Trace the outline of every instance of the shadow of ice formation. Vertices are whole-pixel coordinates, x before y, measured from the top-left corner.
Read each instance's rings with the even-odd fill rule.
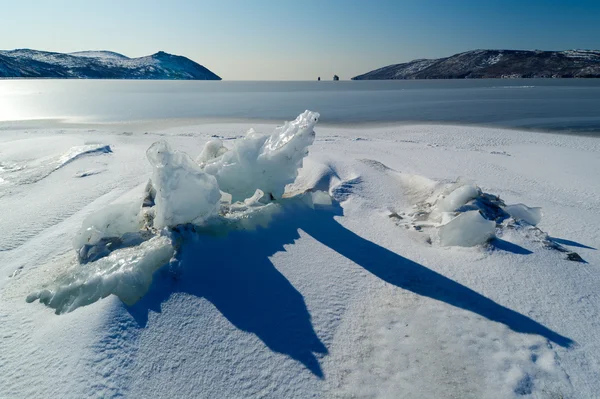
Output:
[[[345,228],[332,217],[324,212],[318,212],[319,216],[299,218],[298,227],[319,241],[362,267],[376,276],[389,283],[420,295],[444,302],[450,305],[475,313],[492,321],[502,323],[515,332],[540,335],[561,346],[567,347],[573,344],[572,340],[557,333],[521,314],[499,304],[463,285],[417,263],[363,238]],[[337,204],[337,213],[342,215],[342,209]]]
[[[568,246],[581,248],[586,249],[596,250],[597,249],[571,240],[562,239],[554,237],[549,237],[549,239],[559,244]]]
[[[533,252],[523,247],[509,241],[500,238],[496,237],[490,241],[490,245],[492,249],[500,250],[513,253],[519,255],[528,255],[533,254]]]
[[[338,223],[334,217],[343,215],[343,209],[336,201],[332,207],[314,210],[298,204],[285,205],[283,212],[276,216],[268,228],[259,228],[253,231],[234,231],[225,236],[199,235],[191,232],[185,233],[175,270],[158,272],[147,295],[134,305],[126,308],[143,328],[147,325],[149,310],[161,312],[161,304],[178,291],[207,299],[237,328],[254,334],[271,350],[284,354],[300,362],[316,376],[323,379],[323,373],[316,354],[325,355],[328,351],[315,332],[303,296],[274,266],[269,259],[274,253],[285,250],[283,245],[292,243],[299,238],[298,229],[302,230],[323,244],[390,284],[477,314],[495,322],[502,323],[515,332],[540,335],[561,346],[568,348],[574,341],[553,331],[528,317],[501,305],[465,286],[430,269],[361,237]],[[505,250],[520,251],[505,245]],[[343,280],[335,284],[344,284]]]
[[[161,304],[177,291],[207,299],[238,329],[255,334],[269,349],[286,355],[300,362],[316,376],[323,379],[323,372],[315,354],[327,354],[327,349],[315,332],[303,296],[270,261],[269,256],[284,250],[283,245],[293,242],[299,238],[298,229],[284,224],[290,220],[276,220],[268,229],[234,231],[225,236],[199,235],[189,231],[182,234],[183,241],[178,256],[178,263],[173,273],[156,273],[153,283],[147,295],[128,309],[140,325],[146,327],[149,309],[160,312]]]

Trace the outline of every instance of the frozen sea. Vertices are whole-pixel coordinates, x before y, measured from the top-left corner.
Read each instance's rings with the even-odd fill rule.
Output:
[[[394,124],[470,124],[496,127],[594,135],[600,135],[600,80],[580,79],[486,79],[480,80],[374,81],[268,82],[220,81],[144,81],[8,80],[0,81],[0,123],[6,127],[8,121],[15,121],[47,119],[71,123],[94,123],[168,120],[172,122],[179,120],[209,120],[215,122],[254,119],[269,121],[285,120],[307,109],[317,109],[321,114],[321,125]]]
[[[13,80],[0,83],[0,398],[317,398],[486,398],[597,398],[600,391],[600,184],[600,81],[546,80],[354,82],[202,82]],[[256,175],[263,181],[265,158],[257,155],[238,147],[251,127],[250,144],[308,108],[322,113],[308,149],[291,140],[284,160],[305,155],[297,177],[282,200],[262,206],[251,198],[233,205],[223,196],[219,211],[260,212],[214,228],[168,229],[151,238],[135,228],[149,181],[162,182],[156,156],[168,147],[181,152],[175,159],[189,160],[169,182],[169,204],[193,203],[185,210],[194,210],[203,193],[189,183],[206,157],[205,144],[218,138],[228,150],[227,168],[240,164],[238,185],[217,183],[231,197]],[[132,245],[109,252],[78,251],[80,238],[125,226],[132,229],[105,246]],[[476,204],[500,203],[502,199],[515,216],[498,223],[482,220]],[[88,231],[89,221],[103,230]]]

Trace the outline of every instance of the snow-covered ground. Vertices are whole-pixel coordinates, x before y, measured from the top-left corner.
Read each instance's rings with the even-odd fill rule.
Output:
[[[126,212],[121,204],[142,198],[149,177],[158,185],[161,173],[146,159],[146,149],[162,139],[174,150],[184,151],[203,165],[213,157],[201,152],[205,143],[218,137],[230,150],[249,127],[269,135],[275,126],[249,123],[182,126],[151,131],[133,124],[50,129],[32,125],[22,130],[0,127],[0,398],[49,397],[348,398],[571,398],[594,398],[600,390],[600,182],[600,141],[593,138],[458,126],[319,127],[297,179],[274,204],[278,209],[253,224],[251,215],[219,229],[177,229],[173,236],[138,237],[100,260],[80,264],[72,244],[87,217],[104,209]],[[140,270],[150,258],[163,263],[142,300],[104,296],[109,281],[135,286],[130,273],[112,274],[115,269]],[[71,307],[48,307],[38,302],[56,281],[71,283]],[[230,182],[222,168],[249,157],[240,151],[212,167],[221,190]],[[259,197],[237,206],[241,213],[263,208]],[[206,176],[192,168],[176,153],[183,175]],[[500,214],[496,228],[476,213]],[[92,268],[115,278],[102,280],[97,273],[81,284]],[[471,247],[460,246],[484,241],[493,233],[492,241]],[[269,141],[274,150],[283,144]]]

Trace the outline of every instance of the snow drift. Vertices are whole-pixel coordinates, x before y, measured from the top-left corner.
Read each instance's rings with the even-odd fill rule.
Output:
[[[70,163],[82,157],[109,154],[113,152],[109,145],[94,143],[89,144],[74,146],[64,153],[47,156],[32,160],[22,159],[14,161],[9,159],[4,160],[0,158],[0,183],[5,182],[18,185],[23,184],[31,184],[41,180]],[[24,153],[28,154],[31,150],[22,148],[18,145],[17,149]],[[31,144],[26,141],[23,145]]]

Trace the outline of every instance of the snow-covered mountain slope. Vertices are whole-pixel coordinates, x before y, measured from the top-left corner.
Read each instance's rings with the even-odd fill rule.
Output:
[[[447,79],[482,78],[600,78],[600,51],[588,50],[544,51],[498,50],[474,50],[444,58],[436,59],[415,60],[407,63],[391,65],[354,77],[353,80],[417,79]]]
[[[220,80],[221,78],[206,68],[185,57],[168,54],[162,51],[152,55],[138,58],[129,58],[117,53],[106,51],[87,51],[67,54],[24,49],[7,51],[0,51],[0,78],[77,78],[100,79],[173,79],[196,80]]]
[[[0,190],[0,337],[0,397],[7,398],[37,397],[230,398],[594,398],[600,390],[600,295],[597,288],[600,283],[600,179],[600,142],[594,138],[456,126],[315,127],[316,137],[289,194],[303,193],[308,188],[329,192],[332,202],[281,202],[281,208],[265,226],[217,231],[181,228],[177,233],[177,253],[169,262],[162,251],[155,257],[165,264],[155,272],[147,294],[130,307],[113,295],[101,299],[104,279],[90,272],[94,264],[78,264],[72,241],[88,216],[111,205],[139,199],[156,168],[147,161],[146,150],[159,139],[196,159],[207,141],[219,138],[229,150],[250,125],[265,133],[273,132],[274,125],[212,124],[156,129],[130,124],[49,130],[32,122],[26,129],[5,128],[0,136],[0,164],[19,165],[19,169],[1,171]],[[548,247],[534,230],[502,224],[491,242],[467,248],[441,246],[427,205],[440,196],[458,204],[474,194],[465,189],[462,201],[445,188],[476,185],[508,202],[542,207],[543,217],[537,226],[557,242],[580,255],[587,263],[566,260],[566,253]],[[72,275],[91,275],[84,291],[71,286],[79,307],[62,314],[38,302],[26,303],[28,295]],[[125,267],[151,253],[131,251],[135,244],[117,256],[101,258]],[[250,161],[252,151],[240,151],[228,161]],[[35,181],[19,178],[28,170],[44,170]],[[85,154],[77,149],[94,145],[112,150]],[[220,151],[206,151],[198,161],[209,162]],[[140,281],[125,278],[114,282],[135,287]],[[279,149],[280,142],[262,142],[261,148]],[[67,153],[70,162],[46,168]],[[260,135],[249,135],[249,148]],[[172,179],[175,187],[187,181]]]
[[[130,58],[122,54],[110,51],[81,51],[77,52],[69,53],[69,55],[81,57],[97,58],[104,59],[130,59]]]

